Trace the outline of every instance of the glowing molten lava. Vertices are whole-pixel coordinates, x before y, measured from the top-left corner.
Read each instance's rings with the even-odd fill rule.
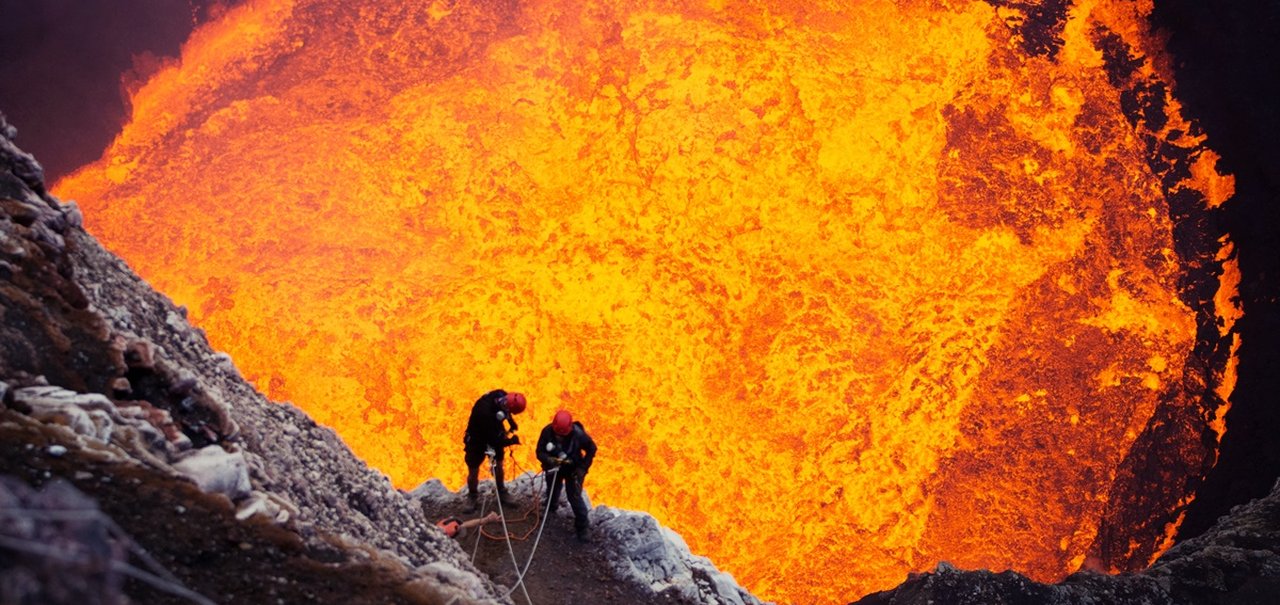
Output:
[[[1198,132],[1181,117],[1142,2],[869,1],[856,3],[604,0],[349,2],[261,0],[236,9],[193,35],[178,64],[158,73],[133,95],[133,118],[102,160],[58,184],[57,194],[82,203],[91,230],[179,304],[270,398],[293,401],[339,432],[357,453],[404,488],[434,476],[462,483],[461,430],[473,399],[495,386],[527,392],[526,440],[562,405],[574,411],[602,446],[587,488],[596,502],[651,511],[758,595],[787,602],[837,602],[888,587],[942,559],[967,568],[1015,569],[1051,581],[1095,558],[1113,571],[1143,566],[1158,552],[1215,453],[1231,379],[1234,267],[1227,243],[1205,217],[1233,191]],[[518,449],[517,462],[534,469],[530,451]]]

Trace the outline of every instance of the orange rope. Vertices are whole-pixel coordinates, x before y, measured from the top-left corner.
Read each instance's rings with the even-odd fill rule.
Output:
[[[529,520],[532,515],[533,524],[523,533],[518,535],[508,531],[506,535],[498,534],[493,534],[487,531],[483,525],[479,528],[480,535],[493,540],[505,540],[526,541],[542,521],[539,514],[540,508],[541,490],[537,489],[537,479],[545,474],[541,471],[533,476],[531,481],[533,504],[520,518],[507,518],[507,524],[522,523]],[[524,472],[521,466],[510,456],[504,456],[505,460],[510,460],[514,476],[518,476]],[[507,452],[510,453],[510,447]]]

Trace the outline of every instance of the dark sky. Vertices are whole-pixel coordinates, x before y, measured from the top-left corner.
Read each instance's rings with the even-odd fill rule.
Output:
[[[1177,97],[1184,105],[1185,112],[1208,132],[1208,146],[1224,156],[1219,168],[1236,176],[1237,192],[1218,218],[1237,245],[1242,276],[1241,297],[1245,313],[1237,327],[1241,335],[1239,378],[1218,464],[1182,525],[1183,536],[1199,534],[1233,506],[1267,493],[1280,473],[1280,347],[1280,141],[1280,0],[1156,0],[1153,21],[1170,33],[1168,49],[1175,58]]]
[[[1243,278],[1241,295],[1246,313],[1238,326],[1243,336],[1239,381],[1218,467],[1187,516],[1184,536],[1199,533],[1232,506],[1268,492],[1280,469],[1280,395],[1280,210],[1280,27],[1280,0],[1156,0],[1155,23],[1171,33],[1169,47],[1177,68],[1178,96],[1188,114],[1209,133],[1208,146],[1225,156],[1221,168],[1237,176],[1237,194],[1218,217],[1237,243]],[[97,159],[126,118],[121,78],[135,66],[135,55],[175,56],[196,22],[217,11],[217,0],[0,0],[0,109],[19,130],[18,146],[32,153],[44,165],[49,182],[83,164]]]
[[[17,144],[41,161],[50,182],[79,166],[97,159],[125,120],[126,112],[121,86],[122,76],[134,68],[134,56],[175,57],[197,18],[203,18],[208,0],[0,0],[0,110],[19,131]]]

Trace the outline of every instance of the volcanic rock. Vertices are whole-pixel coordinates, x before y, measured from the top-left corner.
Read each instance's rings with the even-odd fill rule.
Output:
[[[540,560],[551,559],[540,568],[551,575],[565,574],[572,579],[577,570],[561,570],[556,564],[566,549],[595,556],[604,561],[607,574],[625,585],[616,595],[623,603],[681,603],[711,605],[758,605],[763,602],[739,586],[731,575],[720,570],[707,558],[693,554],[682,537],[670,529],[663,526],[650,514],[600,505],[592,508],[590,514],[593,542],[589,548],[569,541],[573,517],[571,510],[562,498],[537,537],[542,543]],[[432,516],[448,517],[464,506],[464,491],[451,492],[439,480],[426,481],[408,495]],[[507,482],[508,491],[520,500],[526,493],[538,516],[545,511],[543,480],[540,475],[525,473]],[[497,499],[490,483],[483,483],[480,490],[485,503],[493,506]],[[575,587],[585,593],[577,598],[586,603],[595,603],[602,595],[584,587]],[[500,560],[494,568],[511,567],[508,561]],[[588,491],[585,487],[582,494],[590,507]]]
[[[920,605],[944,603],[952,605],[1080,605],[1096,603],[1119,603],[1135,605],[1267,605],[1280,602],[1280,481],[1268,496],[1235,508],[1206,533],[1176,545],[1166,552],[1149,568],[1139,573],[1113,576],[1090,572],[1075,573],[1056,585],[1040,584],[1014,572],[962,571],[940,562],[935,571],[913,576],[896,588],[857,600],[856,605]]]
[[[319,425],[293,404],[269,402],[242,378],[227,354],[213,351],[202,331],[187,324],[185,311],[151,288],[83,230],[75,203],[64,204],[46,193],[39,164],[12,144],[14,129],[0,116],[0,291],[0,477],[23,494],[80,502],[76,508],[112,530],[82,543],[68,537],[66,549],[32,554],[17,547],[37,540],[46,523],[37,516],[0,518],[0,585],[18,592],[0,594],[2,602],[167,603],[511,603],[518,579],[505,559],[494,556],[476,562],[432,524],[461,498],[450,492],[443,508],[395,489],[386,477],[356,458],[333,430]],[[557,556],[561,534],[548,538],[544,569],[564,571],[572,586],[557,576],[538,585],[527,576],[520,590],[541,589],[537,603],[556,595],[564,603],[755,603],[759,602],[647,515],[597,508],[602,540],[577,558]],[[149,582],[121,579],[120,570],[141,570],[162,581]],[[128,552],[106,558],[88,554],[111,548]],[[82,565],[92,558],[100,566],[87,571]]]
[[[39,163],[0,136],[0,307],[0,473],[47,490],[60,481],[71,485],[184,586],[217,602],[242,602],[252,593],[256,602],[434,603],[507,603],[499,591],[382,476],[354,457],[331,429],[321,427],[294,406],[267,402],[211,349],[202,332],[187,325],[181,310],[148,286],[79,227],[74,206],[61,204],[44,191]],[[190,602],[129,582],[124,592],[139,602]],[[16,573],[5,554],[4,578]],[[12,128],[0,118],[0,131],[12,134]]]
[[[615,545],[609,552],[610,561],[618,573],[642,585],[649,586],[657,595],[670,590],[682,599],[691,602],[709,604],[749,605],[761,603],[758,599],[737,585],[733,577],[717,569],[709,559],[693,554],[681,536],[668,528],[661,526],[654,517],[648,514],[602,506],[593,509],[593,522],[603,541]]]
[[[47,605],[113,605],[127,603],[123,592],[124,576],[120,569],[127,563],[126,553],[113,539],[111,521],[98,511],[95,503],[66,482],[55,481],[39,491],[11,477],[0,477],[0,553],[0,567],[4,580],[0,585],[0,603],[43,603]]]
[[[213,351],[202,331],[187,324],[184,310],[156,292],[82,230],[79,209],[49,196],[38,161],[12,145],[14,131],[0,115],[0,474],[5,515],[0,520],[0,589],[2,602],[122,602],[405,603],[511,603],[519,588],[568,603],[756,603],[760,602],[649,515],[599,506],[593,510],[593,544],[572,545],[569,512],[562,506],[541,526],[544,548],[519,575],[511,570],[503,540],[460,542],[446,538],[432,523],[460,508],[462,498],[434,481],[407,495],[354,456],[337,435],[289,403],[270,403],[242,378],[227,354]],[[1236,509],[1205,535],[1174,546],[1144,572],[1117,576],[1081,572],[1056,585],[1039,584],[1013,572],[959,571],[946,564],[858,602],[865,605],[931,603],[1122,603],[1165,604],[1275,603],[1280,589],[1280,485],[1270,496]],[[54,526],[39,511],[74,508],[87,526]],[[121,580],[118,571],[144,569],[161,582]],[[537,478],[525,474],[512,483],[536,498]],[[67,547],[54,552],[34,545],[51,541]]]

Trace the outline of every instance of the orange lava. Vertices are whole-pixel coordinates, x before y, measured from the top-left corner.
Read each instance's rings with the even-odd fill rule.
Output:
[[[1158,406],[1194,405],[1182,378],[1197,338],[1196,314],[1179,295],[1180,265],[1165,188],[1148,163],[1142,135],[1158,136],[1188,148],[1201,144],[1167,100],[1163,127],[1130,126],[1094,38],[1102,27],[1138,50],[1139,73],[1155,74],[1162,60],[1143,24],[1149,2],[1082,0],[1066,14],[1056,55],[1028,54],[1018,28],[1029,17],[1007,3],[948,0],[833,2],[538,0],[343,2],[256,0],[195,32],[180,58],[134,93],[132,119],[102,159],[56,185],[57,195],[81,203],[90,230],[178,303],[270,398],[293,402],[338,431],[357,454],[407,489],[432,476],[462,484],[461,432],[471,402],[492,387],[527,393],[526,441],[563,405],[584,422],[602,448],[586,487],[595,502],[649,511],[763,599],[801,603],[849,601],[945,560],[964,568],[1014,569],[1048,581],[1079,569],[1096,537],[1118,469]],[[1233,190],[1207,151],[1183,186],[1219,205]],[[1128,536],[1148,552],[1165,543],[1163,531]],[[1228,270],[1215,300],[1229,308],[1235,285]],[[536,467],[527,446],[514,454],[521,468]],[[1193,459],[1205,453],[1172,448],[1169,459]],[[1149,514],[1176,516],[1175,503]]]

